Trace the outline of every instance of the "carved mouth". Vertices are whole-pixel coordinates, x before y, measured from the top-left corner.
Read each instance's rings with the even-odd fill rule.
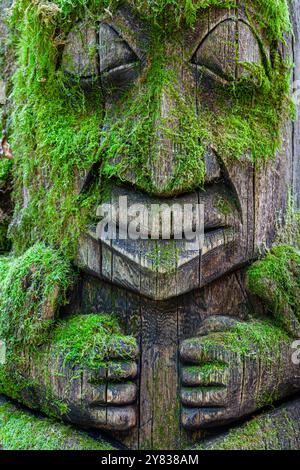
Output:
[[[152,299],[161,300],[177,296],[203,286],[209,279],[215,275],[216,268],[229,270],[225,263],[232,263],[228,251],[232,247],[238,233],[241,222],[238,211],[235,205],[227,194],[224,184],[219,183],[207,188],[205,192],[196,192],[175,198],[171,200],[153,198],[147,195],[125,188],[117,187],[113,189],[110,200],[110,204],[116,204],[120,196],[127,196],[129,204],[137,203],[144,204],[176,203],[180,205],[200,202],[204,204],[204,237],[202,246],[191,246],[190,242],[184,238],[180,239],[139,239],[135,240],[118,238],[110,240],[98,236],[94,226],[88,233],[89,241],[81,246],[80,264],[86,266],[88,271],[106,281],[136,292]],[[116,210],[116,224],[119,224],[119,214]],[[226,259],[224,264],[223,260],[226,252]],[[224,200],[227,205],[224,211]]]
[[[176,223],[175,219],[177,215],[176,211],[171,210],[174,206],[183,211],[185,207],[192,206],[191,223],[194,232],[197,224],[197,211],[200,205],[204,207],[202,223],[204,227],[205,234],[223,229],[224,230],[236,226],[239,216],[237,208],[233,197],[223,183],[208,186],[203,192],[195,192],[170,199],[154,197],[126,188],[117,186],[112,190],[110,198],[107,202],[111,205],[112,209],[111,219],[118,229],[126,231],[135,216],[128,213],[126,219],[126,227],[124,224],[122,214],[122,207],[120,207],[120,198],[126,198],[129,206],[142,205],[150,214],[153,208],[158,208],[158,219],[153,223],[158,239],[164,239],[161,223],[161,218],[166,207],[171,211],[170,231],[170,238],[174,239],[174,227]],[[150,224],[146,226],[141,224],[141,232],[149,233]],[[184,240],[185,235],[183,230],[181,235]]]

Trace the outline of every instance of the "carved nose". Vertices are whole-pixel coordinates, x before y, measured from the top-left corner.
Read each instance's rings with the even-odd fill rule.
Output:
[[[176,167],[176,150],[174,140],[171,138],[179,124],[176,121],[171,119],[171,114],[175,107],[173,102],[169,95],[164,91],[161,96],[159,113],[155,123],[155,140],[150,151],[149,162],[151,182],[153,190],[157,195],[163,195],[173,183]]]
[[[168,90],[164,90],[161,95],[160,106],[158,116],[155,123],[155,138],[152,146],[150,150],[149,161],[149,166],[152,190],[153,194],[157,196],[167,196],[187,191],[183,184],[177,187],[176,180],[185,181],[185,174],[179,175],[180,171],[184,172],[185,165],[181,165],[182,171],[178,165],[178,156],[182,149],[178,143],[179,142],[190,137],[189,134],[193,129],[182,129],[180,122],[180,112],[178,109],[178,103],[169,95]],[[205,175],[204,183],[207,184],[221,177],[221,169],[214,152],[208,147],[204,153]],[[188,185],[188,190],[199,189],[199,176],[196,172],[193,176],[194,181],[189,178]],[[189,163],[189,158],[195,158],[195,156],[190,155],[185,146],[186,155],[180,156],[187,159],[187,166]],[[199,154],[199,159],[203,158],[203,155]],[[176,135],[182,137],[176,139]],[[193,125],[193,121],[191,121],[191,126]]]

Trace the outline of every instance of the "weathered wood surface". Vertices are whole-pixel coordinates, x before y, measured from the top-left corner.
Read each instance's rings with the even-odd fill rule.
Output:
[[[220,164],[220,157],[213,148],[206,149],[206,192],[181,196],[177,187],[169,194],[166,189],[174,174],[175,151],[167,137],[158,135],[156,141],[165,143],[165,150],[156,145],[155,159],[150,159],[150,171],[156,199],[174,195],[179,202],[190,198],[206,202],[205,224],[210,228],[224,225],[224,215],[218,209],[218,195],[234,196],[236,201],[231,220],[225,222],[235,228],[234,237],[224,232],[209,233],[203,250],[188,256],[183,249],[171,256],[166,266],[158,265],[150,254],[152,249],[147,240],[140,241],[138,248],[128,240],[102,243],[93,229],[83,238],[77,258],[83,273],[71,303],[61,314],[113,312],[118,315],[126,333],[138,337],[140,352],[134,372],[126,370],[125,378],[133,379],[133,384],[106,385],[98,388],[91,387],[89,373],[81,375],[80,380],[71,381],[61,357],[52,363],[50,358],[46,367],[55,397],[65,397],[73,406],[69,416],[70,420],[89,426],[100,422],[100,427],[111,431],[118,440],[133,448],[176,449],[197,438],[200,425],[224,423],[255,411],[254,388],[269,393],[277,390],[281,397],[298,390],[300,386],[290,365],[288,346],[282,345],[282,366],[287,365],[284,375],[278,376],[276,371],[270,374],[267,365],[255,359],[243,362],[232,356],[232,374],[217,375],[214,380],[230,380],[230,395],[222,390],[206,394],[190,391],[180,385],[199,385],[198,378],[189,374],[181,365],[189,359],[184,350],[180,348],[181,341],[201,335],[204,320],[217,315],[221,321],[224,316],[247,321],[252,299],[246,293],[243,266],[255,258],[259,250],[272,243],[279,211],[284,212],[289,186],[293,187],[297,197],[300,190],[299,178],[300,170],[299,146],[300,134],[299,121],[286,126],[283,147],[276,159],[258,170],[245,159],[240,162]],[[257,48],[249,28],[237,19],[235,11],[213,10],[204,14],[179,50],[181,56],[185,47],[217,72],[226,68],[226,74],[241,73],[232,67],[232,47],[225,47],[222,64],[210,55],[213,40],[219,46],[233,37],[232,25],[239,28],[249,47],[239,47],[240,57],[245,60],[258,61]],[[105,26],[99,31],[99,60],[90,64],[75,33],[71,33],[62,64],[66,71],[80,73],[86,78],[105,71],[107,60],[119,62],[124,56],[124,44]],[[142,36],[143,25],[124,7],[113,20],[120,29],[126,30],[124,37],[133,50],[125,50],[126,61],[135,61],[134,53],[143,62],[147,43],[147,35]],[[296,0],[293,7],[295,35],[291,45],[295,63],[294,80],[298,77],[300,70],[299,20],[300,2]],[[176,74],[182,79],[184,92],[193,92],[195,110],[201,104],[197,84],[190,87],[191,73],[180,61],[176,65]],[[42,384],[39,393],[30,398],[43,401],[43,391],[48,384],[39,364],[31,361],[26,372]],[[214,419],[199,412],[199,407],[216,401],[225,403],[228,413]],[[161,119],[165,118],[174,105],[165,89],[161,107]],[[136,192],[131,188],[128,193],[132,201],[151,203],[151,198]],[[94,31],[80,25],[87,46],[94,46]],[[105,94],[108,115],[113,114],[115,102],[111,94]],[[136,185],[135,176],[130,169],[124,177],[126,183]],[[82,190],[90,176],[79,175],[78,191]],[[164,242],[158,240],[154,243],[155,249],[163,249]],[[101,405],[98,410],[87,406],[93,402]],[[137,75],[130,70],[128,80],[134,80]],[[69,66],[67,56],[78,57]],[[209,30],[214,30],[214,37],[207,37]],[[295,403],[295,417],[300,408]],[[116,187],[114,196],[123,190]],[[239,19],[245,20],[245,14],[241,12]],[[238,399],[241,395],[245,398],[241,404]],[[203,48],[197,50],[201,40]]]
[[[294,35],[292,39],[292,43],[293,59],[294,65],[292,78],[294,85],[294,91],[298,91],[298,102],[296,119],[293,124],[293,130],[292,173],[292,186],[296,199],[298,207],[300,206],[300,103],[299,99],[300,93],[300,44],[300,0],[294,0],[291,3],[291,15],[293,23],[293,27]]]
[[[279,407],[273,411],[260,415],[241,426],[236,427],[227,433],[212,439],[207,440],[193,449],[210,450],[300,450],[300,400],[296,399]]]

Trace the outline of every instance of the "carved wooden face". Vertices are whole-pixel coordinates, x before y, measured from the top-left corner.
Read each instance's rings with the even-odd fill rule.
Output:
[[[204,203],[205,240],[202,250],[187,251],[185,240],[99,240],[95,232],[90,232],[82,244],[79,257],[81,264],[97,276],[155,299],[170,298],[203,286],[252,259],[260,246],[269,243],[274,234],[276,209],[283,204],[285,191],[279,190],[285,179],[284,169],[279,160],[262,168],[261,164],[276,152],[280,123],[279,115],[283,110],[283,95],[279,89],[272,99],[278,68],[285,73],[281,56],[277,45],[271,45],[260,31],[253,18],[243,10],[211,9],[199,13],[195,28],[184,27],[168,30],[167,21],[164,29],[139,17],[124,6],[113,16],[98,22],[81,21],[70,32],[62,56],[61,65],[66,74],[79,76],[86,93],[91,93],[94,87],[101,86],[104,104],[103,140],[104,158],[102,165],[102,178],[112,182],[111,196],[106,202],[116,203],[120,195],[128,197],[128,203],[158,204],[162,202],[170,204]]]

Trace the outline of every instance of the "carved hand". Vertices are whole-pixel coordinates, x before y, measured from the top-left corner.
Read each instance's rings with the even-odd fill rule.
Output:
[[[107,337],[103,335],[103,339],[95,330],[95,341],[91,341],[90,337],[85,338],[81,336],[80,341],[83,346],[78,357],[76,342],[72,341],[70,347],[67,347],[65,353],[57,354],[60,342],[51,344],[45,359],[51,379],[51,390],[55,397],[67,404],[68,409],[65,417],[72,422],[112,431],[123,431],[136,426],[136,385],[133,381],[137,377],[138,367],[136,361],[138,349],[135,339],[127,336],[121,336],[119,332],[111,334]],[[79,324],[90,319],[82,316],[77,319]],[[85,350],[85,344],[93,344],[91,350]],[[80,357],[84,352],[85,356]]]
[[[204,323],[199,337],[183,341],[180,348],[180,355],[182,363],[181,378],[182,425],[187,429],[194,430],[225,424],[251,413],[265,405],[294,392],[300,388],[300,367],[292,363],[291,339],[279,328],[274,326],[268,322],[258,321],[247,323],[238,322],[226,317],[211,317]]]
[[[37,349],[25,351],[16,373],[16,363],[11,371],[9,363],[6,370],[14,384],[18,384],[18,399],[28,405],[71,422],[86,426],[112,431],[125,431],[136,425],[136,385],[134,381],[137,375],[138,367],[136,361],[138,350],[137,344],[134,338],[121,335],[115,319],[110,317],[100,315],[78,315],[62,321],[55,327],[49,342]],[[114,322],[111,331],[107,331],[112,321]]]
[[[74,369],[71,363],[64,365],[65,359],[62,355],[57,363],[59,375],[56,380],[52,382],[55,395],[70,405],[66,416],[70,421],[88,425],[100,429],[114,431],[124,431],[136,426],[136,385],[133,380],[137,377],[138,369],[136,358],[138,354],[138,348],[132,337],[124,337],[120,340],[116,339],[108,352],[103,363],[98,369],[78,366]],[[49,367],[52,374],[53,374],[53,367]],[[70,379],[72,383],[69,388],[68,384]],[[60,394],[63,389],[63,395]]]

